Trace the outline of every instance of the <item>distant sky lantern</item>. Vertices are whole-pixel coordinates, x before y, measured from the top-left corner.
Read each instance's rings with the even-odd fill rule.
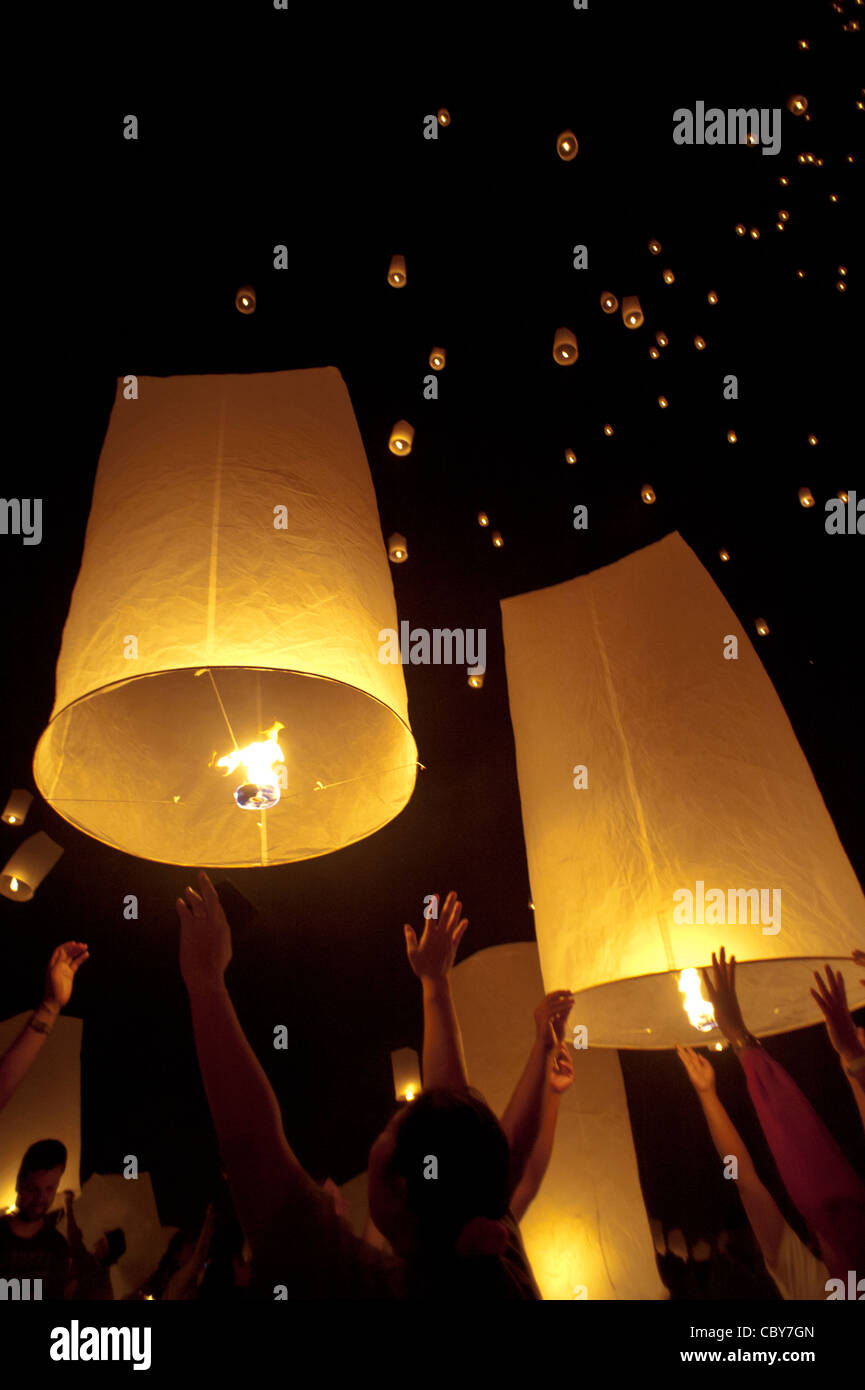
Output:
[[[755,626],[759,635],[764,636],[769,634],[770,629],[765,619],[761,618],[757,618],[755,621]]]
[[[429,365],[436,370],[444,369],[446,357],[445,350],[435,346],[431,351],[429,358]]]
[[[398,254],[394,254],[391,259],[388,274],[388,283],[395,287],[404,287],[407,279],[405,257]]]
[[[741,237],[746,235],[746,229],[744,224],[738,223],[735,228],[736,234]]]
[[[651,254],[655,254],[656,255],[660,253],[662,249],[661,243],[653,238],[648,244],[648,248]]]
[[[659,347],[665,348],[669,342],[668,336],[662,331],[658,331],[656,334],[656,341]]]
[[[750,230],[750,235],[753,240],[759,239],[760,233],[758,228],[752,227]]]
[[[649,354],[650,358],[654,360],[658,360],[660,356],[659,348],[653,346],[649,348]]]
[[[480,512],[477,517],[478,523],[481,527],[485,527],[489,526],[489,518],[487,514],[483,512]]]
[[[816,435],[812,433],[808,435],[808,441],[810,445],[814,446],[818,444],[818,439]]]
[[[735,431],[729,430],[727,433],[727,442],[733,444],[737,442],[737,435]]]
[[[837,280],[835,286],[838,291],[842,292],[846,291],[847,287],[845,281],[841,280]]]
[[[33,759],[36,785],[51,806],[80,830],[132,856],[173,864],[242,867],[287,863],[329,853],[370,836],[400,813],[412,795],[417,765],[401,664],[380,661],[382,630],[398,630],[394,593],[372,481],[348,391],[335,367],[269,373],[139,378],[139,399],[127,401],[121,378],[99,462],[81,564],[63,634],[54,707]]]
[[[235,302],[237,309],[242,313],[248,315],[254,313],[256,306],[256,297],[254,287],[247,285],[238,290],[236,295]]]
[[[571,1021],[585,1026],[589,1048],[658,1048],[719,1039],[718,1031],[691,1023],[680,989],[682,972],[706,966],[722,944],[737,959],[736,983],[743,1014],[755,1036],[779,1033],[819,1022],[821,1015],[811,996],[814,970],[830,962],[844,968],[851,1011],[865,1004],[865,989],[849,969],[850,924],[865,921],[865,898],[783,707],[750,638],[709,573],[677,533],[574,580],[501,601],[509,702],[536,932],[545,990],[568,988],[577,994]],[[720,633],[737,636],[736,699],[718,675]],[[593,793],[575,787],[574,768],[579,749],[590,748],[598,776]]]
[[[841,490],[835,495],[846,504],[848,501],[848,494],[846,490]]]
[[[503,539],[499,531],[493,531],[491,534],[492,543],[495,548],[499,548],[503,547]]]
[[[651,485],[645,484],[641,490],[641,496],[644,503],[649,504],[653,504],[656,500],[656,494]]]
[[[622,303],[622,316],[625,326],[631,329],[636,329],[643,325],[644,317],[638,296],[624,296]]]
[[[578,142],[572,130],[565,130],[557,137],[556,146],[557,152],[560,158],[566,162],[569,162],[576,158],[578,151]]]
[[[716,305],[718,302],[718,294],[714,291],[710,291],[707,296],[707,300],[710,305]]]
[[[847,275],[847,267],[839,265],[837,268],[837,273],[842,277]]]
[[[554,360],[561,365],[571,365],[575,363],[578,357],[578,349],[576,337],[568,327],[561,327],[555,331],[553,353]]]
[[[405,1047],[396,1050],[391,1053],[395,1098],[400,1101],[412,1101],[422,1090],[420,1063],[417,1052],[410,1048]]]
[[[11,792],[2,815],[2,820],[11,825],[23,825],[33,799],[32,794],[25,789],[16,789]]]
[[[575,453],[572,449],[565,449],[565,459],[567,464],[574,465],[577,463],[577,457]]]
[[[667,408],[669,403],[665,396],[662,395],[658,397],[658,404],[660,408]]]
[[[794,94],[789,97],[787,101],[787,109],[795,115],[802,115],[808,110],[808,101],[802,94]]]
[[[447,108],[440,108],[437,113],[437,118],[439,123],[442,127],[450,125],[451,119],[450,114]]]
[[[17,847],[0,874],[0,893],[8,899],[23,902],[31,900],[40,884],[62,855],[64,850],[46,834],[40,831],[26,839]]]
[[[413,426],[404,420],[399,420],[394,424],[387,444],[391,452],[397,455],[407,455],[411,452],[412,444],[415,432]]]
[[[705,340],[698,334],[694,339],[694,345],[697,350],[704,350],[706,346]]]
[[[606,423],[603,428],[604,435],[608,437],[612,437],[614,433],[614,428],[610,423]]]
[[[798,497],[801,505],[805,508],[812,508],[815,504],[815,500],[810,489],[806,487],[801,487],[798,493]]]
[[[786,176],[781,176],[779,179],[779,185],[786,187],[789,185],[789,178]]]
[[[611,314],[615,313],[618,307],[618,301],[617,297],[608,291],[603,291],[600,297],[601,307],[606,314]]]
[[[402,563],[406,561],[408,557],[408,551],[405,537],[399,533],[394,533],[389,537],[388,544],[388,551],[389,559],[395,563]]]
[[[482,688],[484,679],[483,674],[479,673],[480,674],[469,675],[468,680],[469,686],[473,688]]]
[[[674,272],[670,269],[666,269],[663,273],[663,279],[666,284],[672,284],[675,279]]]
[[[778,219],[782,222],[787,222],[789,219],[789,211],[784,209],[778,210]]]
[[[725,549],[723,548],[719,550],[719,557],[722,562],[727,562],[730,558],[730,553]]]

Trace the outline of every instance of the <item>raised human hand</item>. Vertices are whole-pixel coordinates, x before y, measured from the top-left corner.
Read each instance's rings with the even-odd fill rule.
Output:
[[[408,960],[412,970],[420,980],[441,980],[447,978],[454,961],[456,951],[468,925],[468,919],[459,919],[462,905],[452,890],[448,895],[439,916],[426,919],[423,934],[419,943],[412,926],[405,924],[404,929]],[[437,909],[439,904],[438,895],[434,895]]]
[[[189,887],[186,891],[190,901],[186,903],[183,898],[178,898],[176,904],[181,927],[180,950],[180,967],[185,984],[190,992],[220,986],[232,955],[230,928],[215,889],[203,869],[198,875],[201,894]]]
[[[692,1048],[676,1044],[676,1051],[685,1068],[689,1078],[698,1093],[707,1093],[715,1090],[716,1081],[714,1069],[710,1061]]]
[[[552,1091],[558,1094],[562,1094],[573,1084],[575,1077],[574,1065],[567,1045],[563,1040],[557,1049],[550,1054],[550,1063],[548,1069],[548,1083]]]
[[[548,993],[534,1011],[536,1031],[536,1042],[541,1045],[548,1051],[561,1045],[564,1035],[567,1019],[574,1002],[574,993],[567,990],[559,990]]]
[[[813,975],[817,983],[817,990],[811,989],[810,993],[820,1008],[826,1021],[827,1032],[832,1045],[842,1060],[853,1061],[865,1052],[860,1036],[862,1030],[857,1028],[848,1007],[843,976],[826,964],[827,983],[816,970]]]
[[[48,1008],[57,1013],[68,1003],[71,997],[75,975],[80,967],[89,956],[87,944],[73,941],[68,941],[57,947],[52,954],[46,969],[43,1003]]]
[[[730,1042],[744,1041],[749,1035],[741,1013],[735,990],[735,955],[727,962],[725,957],[725,947],[720,947],[720,960],[712,953],[713,979],[705,967],[701,973],[706,996],[713,1007],[715,1019],[720,1030]]]

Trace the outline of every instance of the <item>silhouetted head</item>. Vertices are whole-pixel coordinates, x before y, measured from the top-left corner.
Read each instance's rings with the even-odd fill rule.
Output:
[[[67,1150],[61,1141],[46,1138],[31,1145],[24,1155],[16,1181],[17,1203],[19,1219],[26,1222],[35,1222],[45,1217],[52,1204],[67,1161]]]
[[[497,1220],[504,1216],[509,1206],[510,1148],[497,1117],[478,1093],[469,1089],[459,1092],[428,1090],[400,1108],[370,1149],[368,1180],[370,1217],[397,1253],[409,1259],[449,1257],[465,1225],[477,1215]]]

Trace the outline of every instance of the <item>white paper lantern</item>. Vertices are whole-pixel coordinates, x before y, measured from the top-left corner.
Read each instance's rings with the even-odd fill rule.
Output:
[[[620,1063],[614,1051],[573,1050],[575,1081],[561,1100],[552,1155],[539,1191],[519,1225],[527,1254],[543,1298],[561,1300],[662,1299],[667,1296],[657,1270],[647,1212],[642,1197]],[[451,979],[454,1004],[459,1018],[470,1084],[479,1090],[497,1115],[502,1116],[524,1067],[535,1034],[534,1010],[545,994],[536,944],[516,943],[481,950],[453,968]],[[576,1005],[568,1021],[567,1041],[582,1017]],[[548,981],[548,988],[566,987],[565,979]]]
[[[242,867],[291,862],[328,853],[371,835],[403,810],[413,791],[418,753],[410,730],[402,667],[379,660],[381,630],[398,628],[393,590],[370,473],[346,386],[335,367],[290,372],[139,379],[139,400],[125,400],[120,381],[95,482],[82,562],[63,635],[54,708],[33,760],[36,783],[48,802],[77,828],[132,855],[174,864]],[[249,775],[242,765],[229,774],[217,762],[278,728],[283,763],[270,771],[277,802],[260,811],[241,788]]]
[[[16,789],[11,792],[2,815],[2,819],[5,823],[13,825],[23,825],[33,799],[32,794],[25,789]]]
[[[63,854],[63,848],[57,844],[46,834],[40,831],[21,843],[7,862],[0,876],[0,894],[14,901],[28,901],[32,899],[38,886]]]
[[[417,1053],[411,1047],[394,1050],[391,1054],[395,1093],[397,1100],[410,1100],[415,1098],[422,1090],[420,1063]]]
[[[690,1025],[679,988],[679,972],[708,964],[721,943],[737,958],[737,990],[746,1023],[756,1035],[777,1033],[823,1020],[810,994],[813,970],[829,962],[844,970],[851,1010],[865,1002],[849,953],[865,933],[865,900],[788,718],[748,636],[712,579],[677,533],[592,574],[502,602],[509,696],[539,951],[547,987],[582,991],[578,1006],[591,1046],[659,1048],[719,1039],[718,1031]],[[725,659],[729,635],[737,637],[738,659]]]

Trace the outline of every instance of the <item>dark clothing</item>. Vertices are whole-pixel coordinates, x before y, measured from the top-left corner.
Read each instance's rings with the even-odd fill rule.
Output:
[[[42,1279],[42,1301],[61,1301],[71,1272],[69,1246],[63,1237],[47,1220],[36,1235],[29,1239],[18,1237],[12,1232],[10,1216],[4,1216],[0,1221],[0,1279],[30,1279],[30,1299],[35,1300],[38,1291],[31,1281]]]

